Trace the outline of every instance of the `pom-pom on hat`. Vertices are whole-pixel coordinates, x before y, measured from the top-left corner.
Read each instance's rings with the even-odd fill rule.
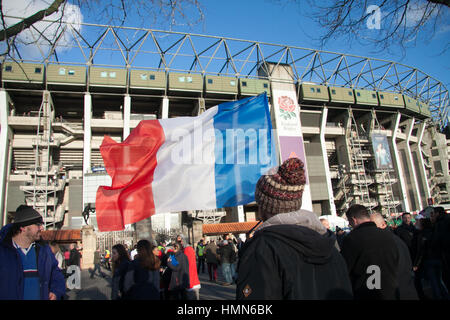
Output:
[[[286,213],[296,211],[300,209],[302,204],[302,198],[304,187],[306,180],[303,162],[297,158],[289,158],[279,167],[276,174],[272,175],[265,175],[261,176],[257,183],[255,193],[255,199],[259,207],[267,213],[274,215],[280,213]]]

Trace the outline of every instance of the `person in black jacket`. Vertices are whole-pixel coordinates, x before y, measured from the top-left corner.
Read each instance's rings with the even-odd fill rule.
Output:
[[[246,241],[239,252],[238,274],[236,290],[236,298],[242,300],[265,300],[269,299],[278,300],[289,300],[352,299],[352,292],[345,262],[335,246],[337,241],[334,236],[329,234],[319,220],[315,213],[301,209],[303,191],[306,180],[302,161],[297,158],[290,158],[282,164],[274,175],[263,175],[258,181],[255,192],[255,199],[258,205],[258,213],[264,222],[254,234],[252,238]]]
[[[433,241],[434,245],[438,247],[441,253],[442,271],[442,275],[443,281],[448,290],[450,290],[450,214],[446,214],[444,207],[434,207],[433,213],[431,214],[430,218],[433,225]]]
[[[421,211],[417,218],[420,222],[420,227],[421,231],[417,238],[417,251],[414,263],[414,269],[418,271],[420,275],[429,281],[432,291],[433,299],[438,300],[449,300],[449,295],[448,290],[445,285],[442,278],[442,248],[436,237],[436,221],[432,207],[428,207]],[[433,226],[433,221],[435,222]]]
[[[160,261],[153,253],[151,243],[147,240],[140,240],[137,244],[137,255],[135,259],[128,264],[128,269],[123,280],[123,299],[128,300],[160,300],[160,275],[159,271],[160,265]]]
[[[395,229],[395,234],[403,240],[407,246],[411,256],[412,253],[412,242],[413,236],[416,230],[414,226],[411,222],[411,216],[409,212],[406,212],[402,214],[402,224]]]
[[[399,300],[418,300],[418,297],[416,289],[414,285],[414,276],[410,254],[408,248],[401,238],[397,236],[393,236],[399,252],[398,276],[399,292]],[[383,217],[380,213],[371,213],[370,216],[371,221],[375,223],[379,229],[385,230],[387,232],[391,234],[392,232],[388,227],[386,222]]]
[[[344,238],[341,253],[346,260],[355,299],[382,300],[392,300],[399,299],[398,269],[399,259],[399,252],[394,237],[395,235],[377,228],[376,224],[371,221],[368,211],[364,206],[356,204],[350,207],[346,213],[347,218],[353,230]]]

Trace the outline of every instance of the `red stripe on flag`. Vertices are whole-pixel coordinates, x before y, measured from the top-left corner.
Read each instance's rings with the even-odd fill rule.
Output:
[[[99,231],[115,231],[124,229],[124,225],[134,223],[147,218],[155,213],[155,208],[152,189],[152,182],[157,162],[156,153],[165,140],[164,132],[158,120],[144,120],[135,128],[124,142],[118,143],[106,135],[100,147],[106,170],[112,179],[111,187],[102,186],[98,188],[96,198],[96,212]]]

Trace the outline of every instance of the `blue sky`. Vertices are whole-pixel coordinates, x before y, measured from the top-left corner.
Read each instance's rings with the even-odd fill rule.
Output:
[[[204,11],[205,15],[205,20],[203,24],[198,26],[194,31],[204,34],[223,36],[234,38],[310,48],[319,49],[319,42],[312,39],[312,37],[320,36],[321,32],[320,27],[314,24],[312,20],[305,16],[306,7],[299,8],[296,4],[288,3],[282,4],[267,0],[229,0],[225,1],[208,1]],[[450,90],[450,49],[443,54],[439,55],[443,48],[443,44],[450,41],[450,21],[444,29],[437,32],[434,40],[427,44],[419,44],[414,48],[407,48],[404,57],[400,49],[393,53],[385,52],[377,53],[376,47],[363,47],[355,42],[350,46],[341,40],[327,42],[326,46],[322,48],[324,50],[389,60],[405,64],[416,68],[441,81]],[[384,23],[381,19],[381,28]]]
[[[308,17],[310,11],[308,7],[308,1],[301,1],[301,6],[290,0],[202,0],[202,7],[205,17],[203,22],[192,28],[184,26],[174,26],[173,31],[187,32],[255,41],[316,49],[320,49],[319,42],[311,38],[321,36],[323,30]],[[443,50],[443,45],[450,42],[450,9],[446,8],[447,24],[442,26],[432,41],[426,44],[419,42],[415,47],[406,49],[404,56],[400,50],[390,50],[394,52],[376,52],[376,47],[362,46],[355,42],[350,46],[344,39],[331,40],[321,49],[325,50],[383,59],[399,62],[419,69],[423,72],[441,81],[450,90],[450,49],[443,54],[438,54]],[[31,10],[48,5],[51,0],[5,0],[2,5],[15,9],[9,12],[14,15],[27,14],[23,8]],[[167,30],[169,25],[165,23],[152,24],[152,19],[143,19],[130,12],[126,26],[135,27],[143,27],[152,29]],[[85,10],[78,11],[75,5],[73,9],[72,19],[76,21],[79,16],[83,16],[83,22],[94,23],[106,23],[103,21],[97,21],[97,16],[89,13]],[[381,20],[381,28],[383,28],[383,20]]]

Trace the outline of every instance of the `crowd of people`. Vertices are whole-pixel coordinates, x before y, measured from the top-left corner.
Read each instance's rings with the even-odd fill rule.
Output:
[[[262,223],[252,238],[245,243],[239,253],[238,273],[236,294],[238,299],[359,299],[382,300],[408,300],[425,299],[448,300],[450,261],[450,217],[442,207],[428,207],[416,216],[416,225],[411,225],[411,215],[407,213],[402,214],[403,224],[394,230],[388,227],[384,217],[359,204],[352,205],[345,214],[351,228],[350,232],[338,229],[333,232],[325,220],[320,221],[314,212],[301,209],[303,192],[306,181],[302,160],[295,158],[290,158],[281,165],[275,174],[262,176],[256,186],[255,197]],[[424,290],[426,283],[430,287],[428,294]]]
[[[352,205],[345,214],[351,230],[331,229],[327,220],[318,218],[316,213],[301,208],[306,179],[302,161],[296,158],[289,158],[273,174],[261,176],[256,186],[255,197],[261,222],[247,237],[245,242],[229,234],[220,238],[202,239],[193,248],[181,234],[168,243],[157,244],[144,238],[131,248],[119,243],[101,253],[98,249],[94,255],[94,268],[91,272],[91,279],[95,276],[105,277],[102,266],[111,272],[111,300],[199,300],[201,286],[198,274],[207,272],[210,282],[218,282],[218,271],[222,272],[225,286],[236,284],[236,299],[241,300],[324,300],[328,299],[411,300],[449,300],[450,276],[450,215],[441,207],[427,207],[415,216],[403,212],[401,225],[395,228],[390,227],[383,216],[359,204]],[[57,243],[43,244],[40,236],[43,226],[42,216],[30,206],[20,206],[16,211],[14,222],[3,227],[0,232],[0,262],[3,271],[0,275],[0,299],[20,300],[24,299],[55,300],[64,298],[66,289],[64,270],[69,266],[80,266],[81,254],[75,243],[68,250],[60,249]]]

